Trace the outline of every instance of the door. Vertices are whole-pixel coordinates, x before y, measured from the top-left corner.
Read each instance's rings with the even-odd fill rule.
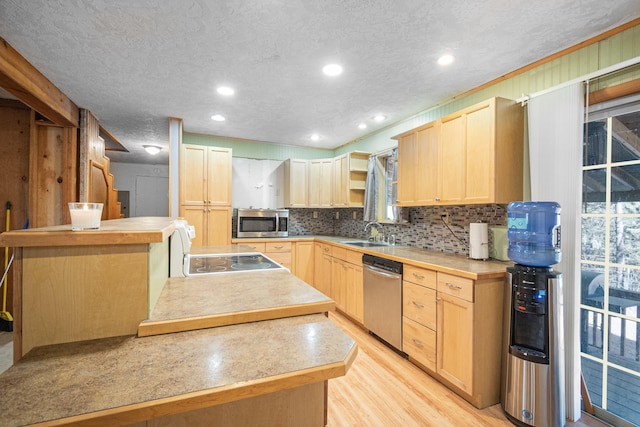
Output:
[[[440,150],[441,148],[440,166],[439,201],[445,203],[461,201],[464,195],[465,177],[465,129],[466,117],[462,115],[455,117],[443,119],[441,123],[441,129]]]
[[[472,379],[473,369],[472,365],[473,359],[473,303],[443,293],[438,291],[437,324],[437,372],[453,384],[469,394],[473,394]]]
[[[618,424],[616,417],[640,425],[640,290],[640,177],[640,133],[637,125],[640,121],[640,103],[636,102],[619,108],[598,113],[595,106],[586,126],[583,148],[583,183],[582,206],[580,336],[582,373],[597,416],[614,425]]]

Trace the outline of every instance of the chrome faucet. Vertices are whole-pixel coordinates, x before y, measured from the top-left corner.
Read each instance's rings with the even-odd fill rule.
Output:
[[[368,222],[364,227],[364,230],[365,234],[366,234],[369,228],[373,225],[375,226],[382,235],[382,240],[384,240],[384,234],[383,230],[382,225],[375,221],[370,221],[372,222]],[[369,240],[372,240],[371,236],[370,238],[369,236]]]

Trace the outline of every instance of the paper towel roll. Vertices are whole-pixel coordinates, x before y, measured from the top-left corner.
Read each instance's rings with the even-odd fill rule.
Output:
[[[489,259],[488,229],[488,225],[485,223],[470,223],[469,242],[469,257],[472,259]]]

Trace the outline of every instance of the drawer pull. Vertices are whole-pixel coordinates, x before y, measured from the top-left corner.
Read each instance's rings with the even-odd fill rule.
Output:
[[[450,287],[449,288],[457,290],[462,289],[462,287],[458,285],[455,285],[451,283],[446,283],[446,286]]]
[[[412,302],[416,307],[420,308],[424,308],[424,305],[417,302],[416,301],[412,301]]]
[[[424,344],[420,341],[414,338],[412,338],[412,340],[415,346],[420,347],[424,347]]]
[[[329,252],[330,250],[330,248],[326,247],[324,249],[325,252]]]
[[[413,275],[415,277],[419,279],[424,279],[424,276],[414,272]]]
[[[281,249],[284,247],[282,246],[274,246],[275,249]]]

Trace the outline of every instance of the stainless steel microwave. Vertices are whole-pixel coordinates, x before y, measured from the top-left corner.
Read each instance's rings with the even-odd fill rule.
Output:
[[[237,214],[236,218],[237,226],[237,238],[250,237],[288,237],[289,213],[288,209],[237,209]]]

